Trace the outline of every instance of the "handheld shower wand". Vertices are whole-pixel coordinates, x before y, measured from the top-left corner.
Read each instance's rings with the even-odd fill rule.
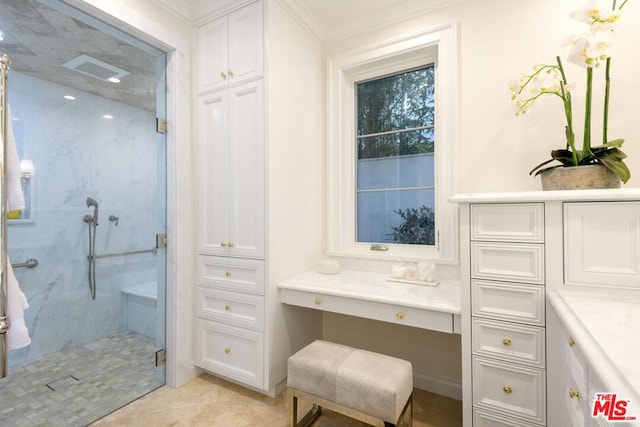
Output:
[[[88,196],[86,200],[87,207],[94,207],[93,216],[89,215],[84,215],[84,221],[89,224],[89,252],[88,259],[89,265],[88,276],[91,296],[94,301],[96,297],[96,285],[95,264],[96,254],[95,250],[96,236],[96,229],[98,225],[98,217],[99,209],[98,202],[94,199]]]
[[[87,207],[94,207],[93,219],[93,223],[98,226],[98,219],[99,207],[98,202],[94,199],[90,197],[87,197],[86,201]]]

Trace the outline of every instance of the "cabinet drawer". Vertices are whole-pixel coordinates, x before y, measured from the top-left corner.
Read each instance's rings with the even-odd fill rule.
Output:
[[[545,328],[474,318],[472,324],[472,350],[473,354],[497,358],[518,363],[523,363],[545,368]]]
[[[543,326],[545,322],[545,288],[539,285],[517,284],[476,280],[472,280],[472,315]]]
[[[512,242],[535,243],[544,243],[544,205],[540,203],[522,204],[479,204],[471,205],[471,240]]]
[[[263,388],[263,334],[261,333],[206,320],[197,319],[197,335],[195,361],[197,366],[213,372],[255,387]]]
[[[539,427],[539,425],[520,420],[508,418],[501,414],[496,414],[478,409],[474,409],[473,414],[473,426],[476,427]]]
[[[289,289],[280,289],[281,302],[288,304],[355,316],[363,317],[387,322],[439,331],[449,333],[454,333],[454,314],[436,311],[376,302],[314,293]]]
[[[473,278],[501,280],[515,282],[524,282],[538,284],[544,284],[544,247],[540,244],[522,244],[479,242],[471,242],[471,274]]]
[[[198,287],[198,316],[211,320],[222,322],[238,326],[259,330],[263,330],[264,326],[264,297],[220,290],[203,287]]]
[[[491,360],[484,358],[473,356],[473,405],[480,409],[485,409],[529,421],[544,424],[546,420],[545,371],[541,369]]]
[[[251,260],[220,257],[203,256],[199,256],[198,269],[199,285],[204,286],[262,295],[264,294],[264,262]]]

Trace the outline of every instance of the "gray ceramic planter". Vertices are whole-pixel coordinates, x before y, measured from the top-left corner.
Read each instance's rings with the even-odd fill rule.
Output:
[[[605,166],[597,164],[587,165],[555,168],[540,174],[542,186],[543,190],[563,190],[586,189],[620,188],[621,182],[619,178]]]

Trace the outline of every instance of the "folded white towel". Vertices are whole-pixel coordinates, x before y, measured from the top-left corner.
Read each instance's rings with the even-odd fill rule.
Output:
[[[10,326],[6,334],[6,346],[9,350],[22,348],[29,345],[31,341],[24,319],[24,310],[29,307],[26,297],[20,289],[9,260],[7,258],[7,316],[10,322]]]
[[[8,211],[25,209],[25,201],[22,189],[21,178],[20,161],[18,155],[12,128],[12,121],[10,108],[7,108],[7,115],[6,142],[6,149],[7,157],[5,165],[7,189],[7,201]]]

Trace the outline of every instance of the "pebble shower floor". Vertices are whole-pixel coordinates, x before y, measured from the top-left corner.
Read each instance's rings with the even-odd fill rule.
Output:
[[[126,333],[94,341],[83,346],[65,350],[9,368],[9,375],[0,381],[0,426],[6,427],[23,426],[85,426],[113,411],[163,385],[155,378],[155,340],[133,332]]]

